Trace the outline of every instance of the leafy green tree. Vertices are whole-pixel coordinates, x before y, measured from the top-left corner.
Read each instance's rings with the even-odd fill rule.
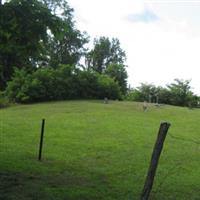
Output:
[[[141,102],[144,101],[144,98],[142,93],[137,89],[129,89],[125,97],[126,100],[131,101]]]
[[[168,88],[165,88],[160,86],[158,87],[157,88],[157,92],[158,90],[157,94],[159,99],[159,103],[166,104],[172,104],[171,99],[172,95]]]
[[[98,72],[99,73],[103,73],[110,64],[124,64],[126,57],[125,52],[121,49],[119,40],[115,38],[112,38],[111,42],[108,37],[100,37],[98,40],[97,37],[94,41],[94,47],[86,56],[86,64],[88,68]]]
[[[98,39],[95,39],[94,42],[94,49],[91,50],[86,56],[86,64],[88,68],[88,69],[92,69],[97,72],[99,73],[103,73],[104,69],[105,71],[106,66],[108,63],[108,58],[111,44],[110,43],[109,38],[104,37],[100,37],[99,41]]]
[[[121,92],[119,86],[113,79],[106,75],[98,74],[97,85],[97,97],[101,99],[104,99],[106,97],[110,99],[119,99],[123,98],[121,96]]]
[[[58,67],[59,64],[68,64],[73,65],[77,64],[80,59],[85,53],[86,49],[84,47],[85,44],[88,43],[88,36],[86,32],[81,33],[76,27],[75,25],[75,21],[73,19],[73,11],[74,11],[68,4],[65,0],[43,0],[44,4],[49,8],[54,15],[60,14],[59,15],[61,21],[62,19],[63,29],[63,33],[62,37],[53,37],[49,34],[49,40],[47,50],[48,48],[49,58],[49,65],[54,67]]]
[[[72,65],[77,64],[85,50],[83,45],[88,42],[88,38],[86,34],[79,31],[75,26],[72,13],[73,9],[70,8],[65,0],[11,0],[0,6],[0,81],[1,89],[4,89],[7,81],[11,79],[14,67],[20,68],[25,68],[30,72],[34,70],[39,66],[50,65],[56,67],[60,64],[68,64]]]
[[[188,107],[192,108],[195,107],[199,107],[200,105],[200,97],[197,95],[191,95],[189,99],[188,106]]]
[[[4,88],[7,81],[11,78],[13,71],[14,67],[20,68],[25,67],[29,69],[33,69],[33,67],[37,66],[38,62],[44,60],[46,55],[45,44],[48,39],[48,30],[54,35],[62,33],[62,24],[58,17],[52,15],[49,9],[40,2],[36,0],[12,0],[7,2],[0,6],[0,60],[1,76],[0,83],[2,88]]]
[[[119,84],[120,88],[122,94],[125,94],[127,90],[127,74],[125,62],[126,58],[125,52],[121,49],[119,40],[116,38],[112,38],[112,40],[111,40],[107,37],[100,37],[98,40],[97,37],[94,41],[94,47],[86,56],[86,65],[88,69],[88,70],[92,70],[97,72],[101,74],[105,74],[109,76],[114,79],[115,82]]]
[[[156,102],[161,103],[174,105],[181,106],[198,107],[199,105],[199,96],[193,94],[192,90],[191,92],[190,80],[186,80],[176,79],[175,78],[174,83],[169,84],[166,88],[160,86],[156,87],[152,84],[144,83],[140,84],[142,85],[136,89],[133,89],[127,92],[126,98],[127,100],[140,101],[148,101],[149,99],[149,94],[150,96],[152,101],[150,102]]]
[[[65,65],[59,65],[57,69],[50,67],[40,68],[32,73],[28,73],[25,69],[16,69],[12,80],[8,82],[8,85],[5,92],[11,101],[24,103],[45,101],[54,100],[76,99],[85,98],[85,99],[92,98],[94,99],[107,97],[110,99],[120,99],[121,97],[120,89],[117,83],[111,78],[106,75],[103,75],[89,71],[82,71],[75,66]]]
[[[187,106],[191,98],[192,95],[193,97],[193,94],[191,90],[190,82],[192,81],[188,80],[175,79],[174,82],[167,86],[171,94],[171,102],[173,105],[186,106]]]
[[[98,92],[97,90],[98,86],[97,77],[98,79],[98,74],[93,72],[84,70],[85,71],[79,70],[79,73],[77,73],[76,80],[77,86],[77,90],[80,98],[88,98],[86,99],[98,98]]]
[[[59,39],[58,39],[54,37],[49,39],[49,65],[55,67],[53,68],[58,67],[59,64],[67,64],[74,65],[78,63],[82,55],[83,56],[85,52],[84,44],[88,42],[88,39],[86,34],[82,34],[79,30],[75,29],[72,27],[68,27],[68,28],[65,32],[63,37]]]
[[[121,89],[122,94],[126,94],[127,88],[127,79],[128,77],[126,69],[124,65],[122,64],[114,64],[116,63],[112,64],[108,65],[108,66],[105,71],[105,75],[106,74],[115,80],[119,85]]]
[[[29,96],[26,94],[29,89],[30,82],[32,81],[32,77],[23,69],[20,70],[16,68],[14,74],[14,79],[8,83],[8,85],[6,89],[6,94],[10,100],[14,101],[15,102],[24,102],[29,101]]]
[[[140,97],[143,98],[140,100],[145,101],[149,101],[154,102],[152,101],[156,102],[156,97],[158,93],[158,91],[155,85],[146,83],[141,83],[141,85],[137,88],[140,93],[141,93]]]
[[[128,100],[139,101],[145,101],[152,102],[156,103],[158,101],[159,93],[161,89],[160,87],[156,87],[155,85],[147,83],[141,83],[140,86],[134,89],[129,90],[126,97]]]

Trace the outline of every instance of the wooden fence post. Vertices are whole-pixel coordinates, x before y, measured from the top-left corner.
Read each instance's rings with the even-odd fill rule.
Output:
[[[170,123],[166,122],[162,122],[160,125],[160,127],[157,138],[153,151],[150,164],[147,175],[144,186],[141,196],[141,200],[148,200],[149,198],[150,193],[152,188],[154,179],[156,172],[156,171],[158,164],[160,155],[163,147],[164,141],[166,137],[168,130],[170,126]]]
[[[44,132],[45,123],[45,119],[42,119],[41,133],[40,141],[39,150],[38,160],[41,161],[42,153],[43,140]]]

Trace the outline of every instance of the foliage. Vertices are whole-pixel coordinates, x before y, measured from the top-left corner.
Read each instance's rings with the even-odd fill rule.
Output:
[[[0,80],[0,84],[3,90],[4,89],[8,80],[10,80],[14,70],[14,67],[21,68],[25,68],[31,72],[37,67],[47,65],[49,64],[56,67],[60,64],[77,64],[84,50],[83,45],[88,41],[87,36],[75,28],[75,24],[72,13],[73,11],[64,0],[53,1],[49,0],[38,1],[40,0],[11,0],[3,4],[0,8]]]
[[[99,39],[95,38],[94,43],[94,48],[89,52],[88,53],[86,57],[86,64],[88,68],[92,68],[95,72],[96,71],[100,73],[103,73],[110,64],[124,64],[126,57],[125,52],[121,49],[119,40],[116,38],[112,38],[111,42],[108,37],[100,37]]]
[[[102,75],[88,71],[82,71],[74,66],[66,65],[60,65],[58,68],[54,69],[50,67],[41,68],[30,74],[26,70],[22,69],[23,70],[16,69],[13,79],[9,82],[6,90],[6,94],[8,95],[9,99],[13,101],[26,103],[29,102],[35,102],[53,100],[71,99],[88,98],[102,98],[107,97],[111,99],[115,99],[120,98],[120,90],[118,84],[111,78],[105,75]]]
[[[121,94],[126,94],[127,88],[127,79],[128,77],[126,69],[124,65],[120,64],[114,64],[116,63],[112,64],[108,65],[108,66],[105,71],[105,75],[106,74],[110,77],[112,77],[115,81],[116,82],[119,84],[121,92],[123,93]]]
[[[69,7],[68,3],[64,0],[43,0],[43,1],[51,10],[54,14],[59,13],[59,15],[62,21],[64,29],[63,28],[63,33],[62,37],[53,37],[49,35],[48,47],[49,65],[55,67],[53,68],[58,67],[59,64],[64,64],[75,65],[79,62],[80,58],[84,55],[86,50],[83,46],[89,41],[89,37],[87,36],[86,32],[81,33],[75,26],[75,22],[73,19],[73,9]]]
[[[127,74],[126,67],[124,63],[126,59],[126,57],[125,52],[121,49],[119,40],[116,38],[112,38],[111,42],[108,37],[100,37],[99,39],[95,38],[94,43],[94,47],[91,51],[90,50],[86,56],[86,65],[87,69],[95,71],[101,74],[105,74],[111,77],[112,78],[119,84],[120,88],[122,94],[125,94],[127,90]]]
[[[104,37],[95,40],[95,44],[94,49],[89,52],[86,57],[91,61],[92,67],[90,64],[82,70],[77,67],[82,56],[86,54],[86,50],[84,46],[90,40],[85,32],[81,33],[76,27],[73,18],[73,10],[65,0],[10,0],[0,5],[0,83],[1,89],[6,90],[6,93],[11,101],[22,102],[32,102],[79,98],[103,98],[106,96],[109,98],[121,98],[121,94],[126,94],[127,74],[124,63],[125,59],[125,52],[121,49],[119,40],[114,38],[110,41],[108,38]]]
[[[171,94],[171,103],[174,105],[187,106],[190,101],[191,97],[192,99],[193,94],[190,89],[191,89],[190,82],[190,80],[185,80],[175,79],[174,82],[167,86],[168,87]]]
[[[144,95],[137,89],[132,89],[128,90],[128,91],[125,97],[126,100],[131,101],[141,102],[144,101],[144,96],[143,98]]]
[[[141,84],[138,88],[130,90],[127,95],[127,99],[130,100],[137,101],[141,101],[156,102],[157,100],[158,93],[159,89],[155,86],[152,84],[145,83],[141,83]]]
[[[159,86],[157,87],[152,84],[144,83],[143,82],[139,88],[133,89],[129,91],[126,97],[127,100],[140,101],[145,101],[152,102],[156,103],[158,100],[158,103],[168,104],[181,106],[198,107],[199,102],[199,98],[198,96],[193,94],[191,90],[190,81],[188,80],[184,80],[176,79],[175,78],[174,83],[167,85],[167,88],[161,87]]]
[[[79,30],[74,29],[71,27],[70,26],[66,32],[65,32],[63,37],[60,39],[53,38],[49,38],[49,59],[48,63],[50,66],[54,66],[55,68],[59,66],[59,64],[65,64],[74,65],[78,63],[82,55],[84,55],[85,49],[84,47],[83,49],[84,44],[88,42],[88,38],[87,38],[86,34],[81,34]]]
[[[9,106],[9,102],[7,98],[3,92],[0,92],[0,108],[4,108],[8,106]]]
[[[152,102],[156,100],[155,99],[157,95],[157,88],[152,84],[141,83],[141,85],[142,86],[138,87],[138,89],[141,93],[143,95],[141,95],[143,99],[143,100]]]
[[[0,57],[1,77],[0,81],[1,87],[5,87],[7,81],[11,78],[13,71],[13,67],[22,68],[22,66],[26,67],[27,69],[31,69],[36,66],[38,62],[44,59],[46,54],[45,51],[45,44],[48,38],[47,30],[51,31],[52,34],[62,33],[61,26],[61,22],[58,17],[51,14],[50,10],[37,0],[12,0],[0,6]]]
[[[106,75],[98,75],[97,83],[98,97],[98,98],[102,99],[102,98],[106,97],[110,99],[121,99],[120,89],[119,86],[113,79]]]

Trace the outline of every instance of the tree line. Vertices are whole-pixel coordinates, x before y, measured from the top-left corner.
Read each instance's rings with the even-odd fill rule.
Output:
[[[166,88],[156,87],[151,84],[142,84],[139,88],[129,90],[127,87],[126,53],[121,47],[119,39],[104,36],[94,39],[92,49],[85,48],[90,41],[88,34],[77,29],[73,14],[73,9],[68,4],[66,0],[8,0],[3,3],[0,0],[0,105],[3,97],[7,97],[10,101],[26,103],[54,100],[75,99],[97,99],[106,97],[110,99],[125,99],[137,101],[149,101],[150,97],[152,102],[159,98],[159,102],[175,105],[185,106],[190,104],[193,105],[198,105],[199,97],[191,93],[190,82],[186,80],[177,80]]]
[[[11,0],[4,3],[0,2],[0,89],[10,100],[20,102],[30,102],[63,99],[88,98],[102,98],[105,96],[112,99],[121,99],[126,94],[127,88],[127,74],[125,62],[126,58],[125,52],[121,49],[120,42],[117,38],[109,38],[104,36],[94,39],[93,47],[90,50],[84,47],[90,40],[86,32],[82,32],[76,28],[76,24],[73,18],[73,10],[65,0]],[[79,61],[84,59],[85,63]]]
[[[173,83],[166,85],[166,87],[156,86],[153,84],[143,83],[138,87],[133,89],[129,89],[129,90],[126,97],[127,100],[136,101],[143,101],[160,104],[167,104],[179,106],[196,107],[200,107],[200,96],[196,95],[191,91],[190,80],[175,79]]]

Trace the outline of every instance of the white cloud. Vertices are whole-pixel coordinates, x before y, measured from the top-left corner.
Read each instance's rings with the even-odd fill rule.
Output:
[[[174,78],[193,79],[192,85],[196,87],[196,92],[200,93],[198,80],[199,72],[200,61],[199,57],[200,47],[200,38],[192,38],[188,36],[186,32],[179,32],[179,28],[170,29],[168,23],[164,27],[158,24],[156,24],[147,26],[137,27],[134,31],[136,37],[129,41],[136,48],[129,46],[127,50],[128,56],[128,63],[133,64],[128,69],[130,77],[129,78],[130,83],[135,84],[146,81],[161,85],[172,82]],[[142,32],[144,34],[139,34]],[[135,33],[137,30],[137,34]]]
[[[165,4],[153,3],[153,1],[144,2],[140,0],[86,0],[82,1],[78,0],[69,0],[70,5],[75,9],[75,15],[78,28],[82,30],[86,30],[92,38],[104,35],[106,36],[119,38],[123,49],[126,51],[129,77],[129,83],[133,86],[137,86],[141,82],[151,82],[161,86],[171,82],[176,78],[192,79],[192,85],[195,89],[194,91],[200,94],[200,81],[198,81],[198,76],[200,69],[200,58],[199,60],[200,45],[199,26],[195,19],[194,13],[198,19],[200,16],[197,12],[197,10],[192,13],[191,7],[188,8],[183,6],[172,4],[167,4],[167,6],[162,6]],[[158,20],[150,20],[152,23],[142,23],[146,20],[143,17],[151,14],[160,19]],[[140,16],[140,23],[126,20],[129,15],[136,16],[136,15]]]
[[[127,16],[127,20],[129,20],[131,22],[138,22],[147,23],[151,23],[159,20],[159,17],[151,10],[146,8],[141,12],[136,14],[134,13],[135,14],[130,14]]]

